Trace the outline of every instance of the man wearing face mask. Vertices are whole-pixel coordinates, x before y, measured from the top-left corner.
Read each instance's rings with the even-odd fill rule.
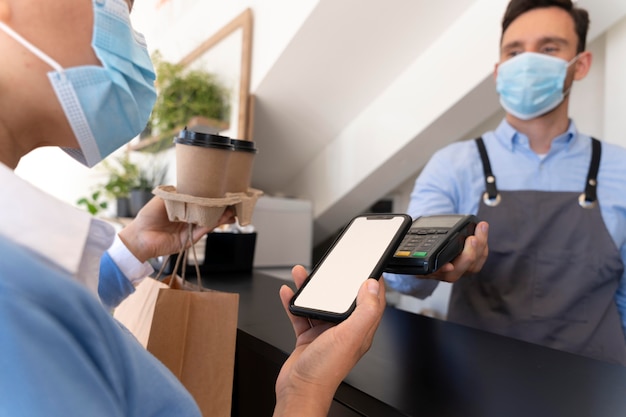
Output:
[[[0,49],[3,59],[0,68],[0,179],[3,195],[0,211],[0,416],[200,416],[199,408],[178,380],[110,316],[109,309],[135,290],[133,284],[152,272],[147,259],[176,252],[187,239],[187,224],[169,222],[163,201],[154,197],[117,237],[111,226],[75,208],[66,205],[17,177],[13,171],[22,156],[39,146],[59,146],[85,165],[91,167],[143,130],[155,99],[154,73],[143,37],[131,28],[129,12],[133,0],[0,0]],[[290,316],[296,335],[296,348],[283,367],[277,381],[275,415],[323,416],[327,413],[337,386],[369,347],[384,310],[384,286],[365,277],[353,316],[338,326],[312,325],[306,319]],[[301,266],[292,270],[296,285],[301,285],[307,274]],[[280,299],[285,307],[294,291],[285,286],[280,291]],[[196,226],[192,240],[197,240],[211,229]],[[218,223],[233,222],[232,211],[227,209]]]
[[[625,149],[601,142],[579,132],[568,116],[569,94],[574,84],[588,73],[592,58],[585,45],[589,21],[587,11],[573,6],[571,0],[511,0],[503,17],[499,64],[495,67],[496,88],[507,116],[495,130],[484,134],[482,138],[451,144],[434,155],[416,181],[408,211],[413,216],[452,213],[473,213],[489,224],[489,254],[480,272],[454,279],[447,318],[455,322],[566,351],[626,365],[626,279],[623,274],[626,255],[626,186]],[[431,294],[441,275],[425,280],[407,276],[386,274],[389,287],[423,298]]]

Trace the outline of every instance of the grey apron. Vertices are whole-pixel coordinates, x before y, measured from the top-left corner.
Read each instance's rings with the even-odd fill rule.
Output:
[[[483,142],[481,137],[477,141],[485,173],[486,191],[480,203],[478,218],[489,223],[489,256],[480,273],[463,277],[453,285],[448,315],[450,321],[566,351],[626,365],[626,344],[615,299],[615,295],[624,267],[618,250],[604,224],[596,197],[596,179],[599,166],[601,146],[599,141],[592,139],[593,151],[585,192],[581,195],[575,192],[514,191],[498,191]]]

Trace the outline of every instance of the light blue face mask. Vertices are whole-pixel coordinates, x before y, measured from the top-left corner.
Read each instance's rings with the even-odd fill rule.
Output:
[[[49,78],[80,146],[80,150],[76,149],[64,148],[66,152],[85,165],[91,167],[139,134],[145,127],[156,99],[154,69],[143,36],[134,31],[131,26],[128,5],[124,0],[93,0],[94,16],[94,27],[92,46],[102,66],[81,66],[64,69],[60,65],[2,22],[0,28],[10,36],[52,67],[54,71],[48,73]]]
[[[496,89],[500,96],[500,103],[507,112],[522,120],[529,120],[543,115],[557,107],[563,100],[568,91],[564,93],[563,89],[568,67],[578,59],[578,54],[570,63],[562,59],[540,53],[526,52],[514,57],[498,66],[498,70],[496,82]]]

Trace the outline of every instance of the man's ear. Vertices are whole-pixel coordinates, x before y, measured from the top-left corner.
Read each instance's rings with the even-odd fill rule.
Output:
[[[592,62],[592,53],[589,51],[584,51],[579,54],[578,60],[574,64],[575,67],[574,72],[574,80],[581,80],[586,77],[590,69]]]
[[[497,80],[497,76],[498,72],[499,63],[495,63],[493,72],[493,76],[494,82]]]

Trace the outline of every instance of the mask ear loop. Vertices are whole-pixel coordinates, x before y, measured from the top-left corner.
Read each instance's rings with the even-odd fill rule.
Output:
[[[40,59],[46,63],[52,68],[56,71],[63,75],[63,67],[61,67],[59,63],[54,60],[37,48],[31,43],[24,38],[3,22],[0,22],[0,29],[4,31],[8,35]]]
[[[568,68],[577,62],[580,57],[581,54],[579,53],[571,60],[567,63],[566,69]],[[563,92],[563,96],[565,97],[570,94],[572,88],[573,82],[572,85],[565,91]]]
[[[577,62],[581,55],[581,53],[578,53],[573,59],[569,61],[567,66],[568,68],[576,62]]]

